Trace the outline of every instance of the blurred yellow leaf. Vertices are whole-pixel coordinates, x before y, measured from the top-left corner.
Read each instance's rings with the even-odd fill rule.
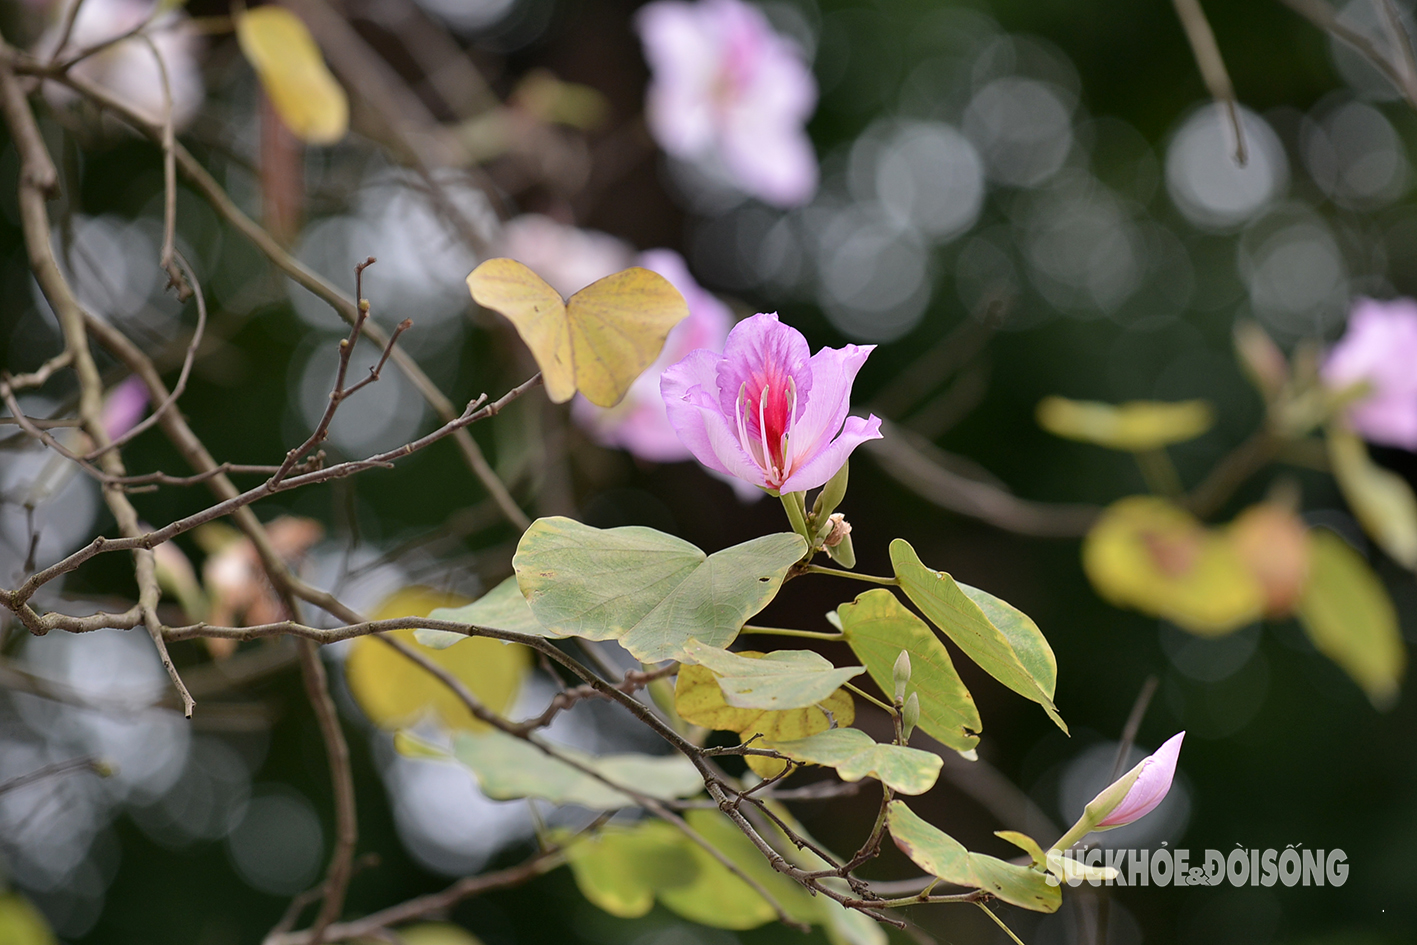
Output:
[[[1317,649],[1335,662],[1356,681],[1378,709],[1390,708],[1396,701],[1406,665],[1406,654],[1394,606],[1381,581],[1359,554],[1340,537],[1327,529],[1317,528],[1310,531],[1311,575],[1299,604],[1297,616]]]
[[[1302,593],[1309,573],[1309,544],[1306,526],[1293,511],[1273,503],[1261,503],[1250,507],[1237,516],[1228,527],[1230,540],[1241,560],[1262,588],[1265,596],[1265,616],[1276,617],[1289,614]]]
[[[1105,511],[1083,541],[1083,567],[1097,591],[1111,603],[1165,618],[1190,631],[1207,636],[1226,634],[1261,617],[1266,601],[1264,588],[1246,566],[1229,535],[1208,529],[1187,512],[1160,498],[1137,496],[1119,500]]]
[[[1393,559],[1409,569],[1417,569],[1417,499],[1405,479],[1373,462],[1364,443],[1353,432],[1332,426],[1328,432],[1328,451],[1334,475],[1353,513],[1369,536]]]
[[[1138,401],[1115,405],[1090,401],[1077,401],[1050,395],[1039,402],[1037,409],[1037,421],[1044,429],[1058,436],[1120,450],[1136,452],[1150,450],[1195,438],[1208,430],[1213,423],[1213,412],[1207,401],[1195,400],[1170,403],[1164,402]]]
[[[54,945],[56,940],[45,918],[28,900],[16,893],[0,894],[0,943],[7,945]]]
[[[461,927],[450,923],[422,923],[397,929],[398,940],[407,945],[481,945],[480,939]]]
[[[487,729],[441,681],[391,647],[369,636],[355,639],[345,665],[346,679],[356,700],[374,724],[389,731],[410,726],[430,713],[452,729],[479,731]],[[455,647],[438,650],[416,643],[413,630],[397,630],[389,633],[456,676],[493,712],[502,713],[511,705],[530,666],[530,654],[525,647],[484,637],[471,638]],[[388,619],[401,616],[425,616],[436,608],[463,606],[468,599],[416,586],[400,590],[381,604],[373,619]]]
[[[320,50],[305,25],[295,14],[280,6],[267,5],[236,15],[236,32],[240,48],[256,72],[267,95],[282,121],[295,136],[310,144],[331,144],[342,139],[348,130],[349,107],[345,92],[327,68]]]
[[[658,357],[668,333],[689,312],[681,294],[663,277],[647,269],[631,268],[604,278],[578,291],[567,301],[527,266],[510,259],[498,258],[484,261],[467,278],[468,287],[478,304],[501,313],[513,323],[540,367],[549,399],[558,404],[569,400],[578,389],[591,402],[606,408],[619,402],[635,379]]]
[[[768,710],[739,708],[728,705],[716,675],[705,667],[696,665],[681,665],[675,687],[675,708],[685,721],[711,729],[738,732],[744,741],[756,734],[767,740],[787,741],[804,738],[829,730],[833,720],[839,726],[850,726],[855,720],[854,700],[848,692],[839,688],[818,706],[787,710]],[[764,756],[747,755],[746,760],[750,768],[763,778],[775,777],[787,765],[784,761]],[[759,658],[764,654],[757,651],[739,651],[736,656]]]

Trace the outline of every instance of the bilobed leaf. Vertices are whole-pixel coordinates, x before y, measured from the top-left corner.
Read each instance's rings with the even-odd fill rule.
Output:
[[[1213,410],[1207,402],[1199,400],[1174,402],[1135,401],[1119,405],[1049,396],[1040,401],[1037,408],[1037,420],[1044,429],[1058,436],[1124,451],[1145,451],[1192,439],[1206,432],[1214,422]]]
[[[636,378],[658,357],[669,331],[689,313],[686,302],[669,281],[652,270],[633,268],[608,276],[584,288],[563,302],[559,294],[526,266],[511,259],[500,258],[484,261],[466,279],[473,298],[481,305],[501,313],[513,323],[541,369],[548,397],[557,404],[569,400],[577,390],[593,403],[608,408],[619,402]]]
[[[537,621],[551,632],[595,640],[616,639],[637,658],[647,663],[680,658],[684,644],[692,637],[709,646],[724,647],[734,640],[747,619],[761,610],[775,596],[788,569],[806,553],[806,542],[794,533],[770,534],[707,556],[693,544],[640,525],[600,530],[563,517],[537,519],[522,537],[513,560],[519,586]]]
[[[740,708],[774,710],[799,709],[816,705],[831,696],[843,683],[864,671],[864,667],[856,666],[838,668],[819,654],[809,650],[791,650],[771,652],[758,657],[746,657],[690,639],[684,648],[684,656],[690,661],[706,667],[715,673],[728,705]]]
[[[920,868],[950,884],[984,890],[1004,901],[1030,910],[1048,913],[1055,912],[1061,904],[1061,890],[1058,885],[1049,885],[1045,872],[1011,863],[984,854],[972,853],[956,840],[918,817],[902,801],[896,800],[889,805],[887,817],[888,828],[896,845]]]
[[[1115,605],[1131,607],[1154,616],[1165,617],[1185,629],[1206,637],[1227,634],[1260,618],[1267,603],[1265,588],[1246,565],[1230,534],[1205,527],[1188,512],[1160,498],[1136,495],[1118,501],[1106,509],[1084,540],[1082,550],[1084,570],[1100,595]]]
[[[484,794],[495,799],[537,797],[559,804],[574,804],[591,809],[613,810],[638,804],[630,796],[569,763],[547,753],[523,739],[495,730],[479,733],[459,733],[454,740],[453,757],[473,771]],[[664,801],[691,796],[703,790],[703,783],[692,763],[681,755],[654,756],[639,754],[620,754],[596,756],[560,745],[553,747],[557,754],[595,772],[612,783]]]
[[[354,639],[345,666],[346,680],[356,701],[375,725],[390,730],[409,727],[431,715],[450,728],[478,731],[486,727],[443,682],[402,654],[373,636]],[[463,638],[467,641],[457,648],[438,650],[417,643],[414,630],[399,630],[387,632],[456,676],[490,711],[502,713],[512,704],[530,666],[530,653],[525,647],[488,638]],[[405,616],[425,616],[436,608],[464,604],[466,599],[420,587],[410,587],[395,593],[375,610],[375,620]]]
[[[924,567],[909,542],[896,538],[890,545],[891,560],[902,589],[910,600],[938,627],[984,670],[1017,693],[1038,703],[1063,731],[1068,731],[1052,702],[1056,673],[1050,649],[1034,625],[1031,630],[997,607],[1002,617],[1010,622],[1010,632],[1020,639],[1021,654],[1011,641],[1010,636],[993,623],[975,600],[965,593],[949,574]]]
[[[235,15],[235,26],[240,49],[255,70],[265,91],[282,122],[297,137],[310,144],[331,144],[343,138],[348,128],[349,107],[345,92],[326,67],[320,50],[304,24],[294,13],[278,5],[266,5]]]
[[[1405,479],[1373,462],[1364,443],[1351,431],[1330,427],[1327,438],[1329,455],[1333,473],[1348,504],[1368,535],[1393,559],[1409,569],[1417,568],[1417,498]]]
[[[1384,586],[1362,557],[1337,535],[1322,527],[1310,530],[1311,573],[1297,610],[1299,621],[1318,650],[1338,664],[1361,687],[1377,708],[1389,708],[1396,702],[1407,659],[1394,606]]]
[[[544,629],[535,618],[525,600],[513,574],[476,601],[460,607],[438,608],[428,614],[429,618],[512,632],[556,638],[561,636]],[[468,635],[446,630],[420,629],[415,631],[415,638],[420,644],[435,649],[443,649],[469,639]]]
[[[851,728],[836,728],[795,741],[766,741],[761,747],[773,749],[796,761],[833,767],[844,781],[856,781],[868,776],[875,777],[890,788],[904,794],[921,794],[933,787],[942,766],[940,757],[931,752],[897,745],[878,743],[862,730]]]
[[[912,670],[911,689],[920,697],[919,729],[956,751],[968,751],[975,747],[982,727],[978,711],[971,695],[954,668],[949,652],[928,625],[903,605],[890,590],[876,588],[860,594],[853,602],[841,606],[836,612],[846,641],[883,693],[889,693],[892,685],[892,667],[902,649],[910,654]]]

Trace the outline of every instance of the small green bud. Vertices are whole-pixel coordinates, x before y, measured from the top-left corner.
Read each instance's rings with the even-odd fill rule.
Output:
[[[825,485],[816,498],[812,511],[814,518],[819,521],[826,519],[836,510],[845,495],[849,479],[848,463],[844,462],[842,466]]]
[[[902,713],[902,738],[904,742],[908,742],[913,731],[919,720],[920,710],[918,693],[912,691],[905,701]]]
[[[905,698],[907,686],[910,680],[912,668],[908,651],[902,649],[893,667],[894,700],[897,705],[901,704]]]

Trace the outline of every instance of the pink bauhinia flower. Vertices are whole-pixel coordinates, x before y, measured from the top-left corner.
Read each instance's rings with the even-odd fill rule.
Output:
[[[737,324],[729,334],[722,355],[708,349],[695,350],[662,374],[661,389],[670,421],[684,445],[706,467],[775,493],[801,492],[824,484],[837,472],[857,445],[880,436],[878,418],[849,417],[850,395],[855,376],[874,347],[850,345],[840,349],[823,348],[814,356],[800,332],[780,323],[776,313],[758,314]]]
[[[1384,302],[1360,297],[1354,304],[1345,334],[1333,348],[1321,369],[1322,380],[1330,387],[1339,389],[1363,382],[1369,384],[1370,392],[1348,409],[1348,417],[1355,430],[1366,439],[1376,443],[1417,451],[1417,301],[1405,298]]]
[[[798,205],[812,198],[819,174],[815,154],[803,127],[816,105],[816,83],[796,44],[774,31],[761,11],[741,0],[656,0],[638,11],[636,22],[652,72],[646,107],[650,131],[667,153],[727,177],[738,189],[778,206]]]
[[[1095,830],[1122,826],[1132,823],[1154,810],[1167,795],[1172,785],[1185,731],[1171,737],[1154,753],[1144,759],[1133,769],[1116,782],[1113,787],[1132,779],[1124,797],[1095,825]],[[1107,794],[1105,790],[1099,799]]]
[[[724,303],[697,284],[680,255],[672,250],[658,249],[640,254],[633,264],[662,274],[679,290],[688,304],[689,315],[672,329],[656,362],[637,378],[622,401],[613,408],[599,408],[578,396],[573,406],[573,417],[595,439],[603,445],[624,449],[640,459],[652,462],[675,462],[691,459],[692,455],[671,426],[660,389],[660,378],[665,369],[696,349],[721,351],[732,323],[732,314]]]

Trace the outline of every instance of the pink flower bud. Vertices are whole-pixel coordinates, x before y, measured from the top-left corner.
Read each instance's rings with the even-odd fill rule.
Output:
[[[1136,821],[1156,808],[1166,796],[1172,784],[1181,746],[1185,735],[1183,731],[1169,738],[1156,752],[1144,759],[1117,783],[1136,775],[1122,800],[1096,825],[1096,829],[1122,826]]]

